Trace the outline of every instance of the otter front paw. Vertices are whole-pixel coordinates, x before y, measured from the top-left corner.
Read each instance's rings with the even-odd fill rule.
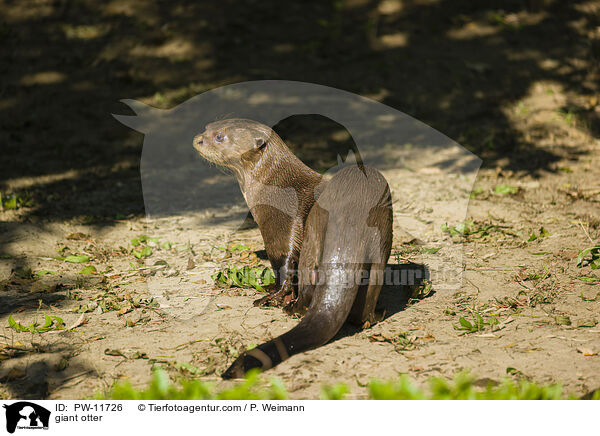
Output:
[[[273,303],[273,298],[270,294],[255,300],[254,299],[253,306],[258,307],[263,307],[274,306],[276,305],[271,303]]]
[[[269,306],[274,307],[284,307],[290,304],[294,297],[294,291],[288,286],[284,285],[277,289],[276,289],[265,296],[261,298],[254,301],[253,305],[256,307],[265,307]]]

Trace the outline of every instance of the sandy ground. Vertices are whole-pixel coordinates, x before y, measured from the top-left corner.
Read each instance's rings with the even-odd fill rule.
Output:
[[[124,377],[141,386],[148,380],[153,366],[167,367],[175,375],[192,375],[223,384],[217,377],[244,347],[267,340],[292,327],[297,321],[276,308],[254,308],[251,302],[261,294],[253,289],[219,289],[209,276],[227,266],[268,264],[259,256],[264,248],[258,229],[236,230],[224,216],[237,223],[244,204],[238,208],[180,215],[149,221],[143,218],[124,220],[102,227],[61,223],[42,227],[20,223],[2,243],[8,258],[2,259],[2,338],[0,379],[4,380],[8,395],[56,398],[80,398],[106,388]],[[390,378],[405,372],[419,380],[438,375],[449,376],[467,368],[483,380],[498,380],[510,373],[544,383],[562,382],[570,393],[582,395],[600,386],[600,370],[599,276],[576,266],[577,251],[593,244],[600,234],[598,210],[600,159],[590,153],[589,157],[564,163],[570,170],[536,179],[518,177],[495,170],[481,170],[476,185],[483,190],[470,201],[468,216],[477,229],[490,224],[498,227],[466,237],[462,248],[464,255],[463,285],[455,291],[437,290],[434,279],[431,293],[422,299],[409,299],[411,289],[389,286],[384,289],[379,306],[387,311],[386,320],[364,331],[347,325],[332,342],[316,350],[293,357],[265,375],[282,378],[294,398],[316,398],[322,385],[346,381],[356,398],[366,395],[360,386],[372,378]],[[453,246],[452,238],[431,220],[432,209],[421,203],[416,212],[430,232],[427,242],[408,239],[399,219],[409,199],[394,202],[396,221],[391,264],[411,261],[427,265]],[[61,317],[72,330],[41,333],[18,333],[8,327],[8,314],[25,325],[43,320],[43,314]],[[161,238],[141,270],[134,270],[131,240],[142,235]],[[456,329],[461,315],[472,321],[474,311],[488,320],[493,316],[501,323],[467,335]],[[385,172],[394,193],[406,186],[408,177],[400,169]],[[84,264],[72,264],[52,258],[60,249],[63,256],[87,253],[92,260]],[[498,195],[492,192],[501,183],[519,188],[517,194]],[[56,273],[33,278],[17,266],[26,263],[34,274],[47,269]],[[218,248],[243,243],[249,250],[230,252]],[[98,272],[89,276],[78,273],[86,265],[93,265]],[[442,248],[438,253],[421,255],[421,246]],[[528,242],[531,233],[539,235],[542,226],[550,235]],[[598,150],[598,142],[589,142],[590,151]],[[165,241],[174,243],[170,249],[159,247]],[[578,280],[583,277],[596,277],[592,282]],[[591,182],[582,185],[581,175]]]
[[[350,6],[340,25],[334,12],[307,5],[307,13],[330,19],[323,41],[302,46],[305,72],[298,75],[267,56],[262,67],[279,75],[244,69],[239,59],[223,65],[222,52],[244,52],[239,42],[229,45],[204,24],[198,26],[214,40],[214,47],[199,36],[188,39],[184,31],[194,28],[183,11],[170,11],[171,21],[160,28],[161,11],[132,2],[114,2],[104,8],[99,22],[74,19],[93,15],[93,3],[37,2],[28,10],[11,3],[4,11],[1,33],[10,49],[2,54],[6,93],[0,95],[3,153],[8,160],[1,178],[1,192],[31,193],[32,203],[15,210],[0,210],[0,396],[4,398],[87,398],[123,379],[144,387],[154,365],[166,368],[172,376],[195,377],[225,386],[218,376],[244,347],[275,337],[298,322],[278,309],[251,306],[260,293],[251,289],[218,289],[209,276],[227,266],[266,265],[259,229],[235,230],[247,212],[242,202],[146,221],[138,175],[142,137],[117,124],[108,113],[125,113],[117,98],[134,97],[167,108],[215,85],[269,76],[325,83],[375,98],[424,120],[483,158],[467,213],[473,231],[460,245],[441,229],[435,206],[426,198],[400,195],[412,181],[403,170],[384,170],[396,199],[393,253],[389,264],[432,264],[449,249],[462,248],[463,285],[450,292],[432,282],[432,292],[422,298],[410,298],[412,289],[386,286],[378,305],[388,313],[382,322],[364,331],[347,325],[327,346],[293,357],[263,376],[283,379],[293,398],[317,398],[322,385],[345,381],[351,389],[350,398],[365,398],[364,384],[372,378],[392,378],[403,372],[423,383],[430,376],[450,377],[467,368],[484,384],[508,376],[564,385],[567,392],[582,396],[600,387],[600,274],[589,267],[577,268],[578,251],[598,244],[600,236],[600,143],[598,136],[599,97],[596,50],[598,2],[573,2],[561,20],[553,19],[553,8],[501,11],[502,24],[487,17],[491,7],[473,10],[463,5],[447,22],[439,2],[419,2],[401,9],[400,2],[388,1],[371,6],[379,22],[367,48],[355,44],[354,53],[371,52],[375,66],[405,73],[401,82],[381,75],[383,85],[370,75],[373,67],[350,58],[349,78],[341,80],[327,62],[330,52],[321,46],[349,43],[343,27],[363,19],[362,6]],[[325,171],[337,154],[338,140],[323,141],[319,121],[306,121],[315,130],[288,127],[286,138],[296,153],[314,167]],[[134,269],[131,240],[145,234],[173,244],[169,247],[154,246],[142,269]],[[8,327],[10,315],[22,324],[44,323],[44,315],[59,316],[70,329],[27,334]],[[469,334],[457,329],[461,316],[473,322],[474,313],[500,322]],[[428,54],[435,46],[464,59],[449,70]],[[412,240],[401,225],[408,212],[422,224],[423,239]],[[446,39],[410,38],[421,24],[438,29],[440,20]],[[89,255],[88,263],[67,263],[55,256]],[[429,22],[415,21],[417,6],[427,9]],[[249,249],[231,253],[220,248],[243,243]],[[45,53],[40,47],[44,35],[56,35]],[[516,193],[494,193],[499,184],[516,187]],[[284,40],[273,50],[285,57],[288,49]],[[429,170],[419,175],[435,183],[438,174]],[[422,254],[422,248],[442,247],[438,253]],[[31,57],[42,56],[38,68],[30,67]],[[81,269],[93,264],[95,274],[80,274]],[[36,22],[40,30],[35,36],[26,30]],[[429,66],[425,73],[413,70],[418,63]],[[134,20],[138,35],[125,32]],[[591,45],[576,45],[577,38],[587,38]],[[405,33],[394,32],[394,26],[404,24]],[[546,41],[548,34],[570,36]],[[98,107],[87,106],[92,99],[100,102]],[[85,75],[94,70],[96,83]],[[404,64],[403,56],[419,61]],[[191,71],[203,78],[193,82]]]

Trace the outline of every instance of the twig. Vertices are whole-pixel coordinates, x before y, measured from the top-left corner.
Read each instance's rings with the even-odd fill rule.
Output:
[[[96,371],[91,369],[74,375],[66,378],[63,380],[63,384],[67,382],[82,376],[86,375],[90,373],[94,372]]]
[[[590,236],[588,232],[583,225],[582,221],[580,220],[579,219],[579,224],[584,232],[586,236],[593,245],[594,242]]]

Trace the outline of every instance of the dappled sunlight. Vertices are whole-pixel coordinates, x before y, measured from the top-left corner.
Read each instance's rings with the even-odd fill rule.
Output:
[[[343,159],[358,157],[382,170],[392,190],[394,225],[391,264],[412,268],[417,260],[435,272],[438,261],[449,258],[460,263],[465,279],[459,289],[445,292],[438,279],[426,289],[388,289],[382,301],[388,317],[361,333],[349,329],[328,345],[270,371],[292,386],[294,398],[315,398],[321,382],[367,380],[374,374],[392,378],[400,371],[418,378],[453,374],[457,368],[472,368],[488,381],[520,375],[536,380],[560,382],[580,396],[600,387],[596,357],[576,350],[582,344],[592,349],[597,342],[597,326],[587,318],[597,312],[598,273],[585,262],[577,265],[577,255],[600,239],[600,160],[600,1],[518,0],[358,0],[289,2],[260,1],[178,2],[64,0],[0,1],[0,151],[2,158],[0,181],[0,397],[77,398],[91,395],[126,374],[135,384],[147,381],[152,361],[175,375],[213,379],[248,343],[260,343],[297,323],[279,310],[253,308],[252,300],[262,296],[256,288],[218,287],[213,276],[228,267],[267,267],[263,240],[233,176],[205,163],[192,147],[192,138],[210,122],[235,117],[264,117],[297,157],[319,173],[332,173]],[[320,85],[357,98],[342,104],[346,118],[334,119],[329,101],[304,92],[240,92],[240,82],[255,84],[263,80]],[[10,315],[29,326],[45,314],[63,317],[67,327],[80,323],[78,330],[20,334],[7,324]],[[410,339],[410,349],[399,349],[400,335]],[[369,109],[380,105],[396,112],[380,114]],[[216,88],[234,84],[212,101]],[[475,178],[477,156],[484,162]],[[484,324],[472,327],[479,312]]]
[[[23,76],[20,80],[20,84],[25,86],[46,85],[50,85],[60,83],[66,80],[67,76],[64,74],[57,71],[47,71],[45,72],[40,72]]]

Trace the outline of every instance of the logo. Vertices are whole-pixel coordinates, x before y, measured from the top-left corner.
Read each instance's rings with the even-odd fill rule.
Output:
[[[16,429],[48,429],[51,412],[43,407],[31,402],[26,402],[24,401],[2,406],[6,409],[6,428],[9,433],[14,433]]]
[[[224,231],[233,233],[244,226],[246,214],[243,195],[234,177],[223,178],[222,173],[210,160],[200,158],[192,145],[196,136],[210,123],[228,118],[243,118],[259,122],[271,128],[291,117],[303,114],[317,114],[344,128],[356,147],[344,164],[355,161],[384,172],[391,188],[392,202],[403,210],[393,219],[402,232],[399,238],[411,243],[432,245],[436,253],[421,251],[421,258],[411,257],[413,262],[426,267],[425,277],[434,283],[437,291],[454,291],[462,285],[463,263],[462,245],[441,229],[449,223],[465,223],[469,201],[481,159],[436,130],[405,114],[381,103],[338,89],[302,82],[265,80],[237,83],[204,92],[168,110],[157,109],[135,100],[122,100],[136,115],[114,115],[117,120],[145,135],[141,160],[141,177],[145,208],[148,221],[158,226],[176,217],[210,227],[214,223],[222,224]],[[290,217],[297,216],[298,199],[293,188],[270,181],[261,186],[260,204],[247,203],[249,207],[268,207]],[[167,277],[152,273],[145,276],[150,292],[161,293],[165,286],[170,286]],[[194,313],[201,314],[215,295],[211,294],[194,301]],[[225,162],[236,162],[237,155],[224,146],[215,153]],[[194,240],[198,227],[189,225],[190,235],[176,237]],[[331,166],[331,173],[340,169],[345,151],[337,156],[338,165]],[[324,160],[334,162],[336,152],[328,153]],[[339,133],[339,128],[326,136],[331,139]]]

